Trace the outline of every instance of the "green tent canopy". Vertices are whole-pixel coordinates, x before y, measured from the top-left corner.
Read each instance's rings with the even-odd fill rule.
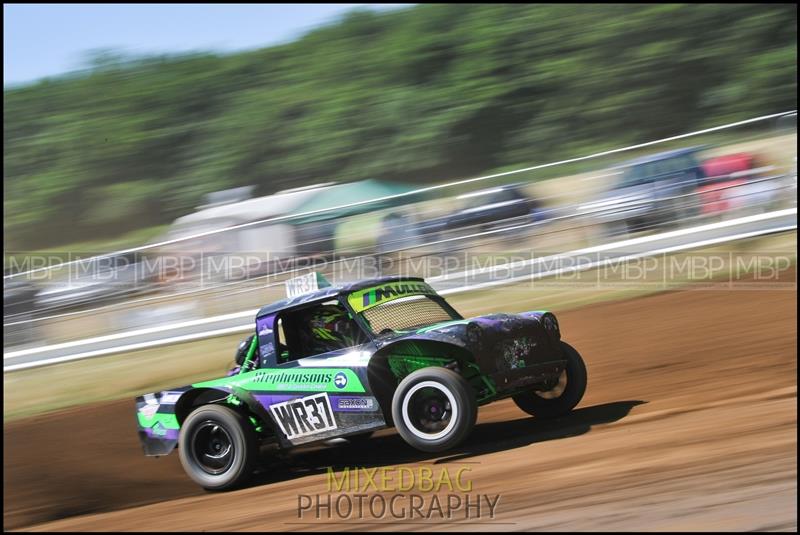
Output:
[[[424,194],[415,193],[387,199],[385,197],[408,193],[419,187],[411,185],[372,179],[365,180],[337,185],[323,190],[292,210],[286,215],[301,214],[325,210],[327,211],[300,216],[291,220],[292,223],[299,224],[335,219],[371,212],[419,201],[425,198]],[[384,199],[379,201],[348,206],[352,204],[374,199]]]

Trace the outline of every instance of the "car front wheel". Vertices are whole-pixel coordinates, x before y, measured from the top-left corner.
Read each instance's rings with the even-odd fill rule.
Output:
[[[587,384],[587,372],[585,364],[580,354],[572,346],[562,341],[562,349],[567,360],[565,368],[562,372],[557,383],[546,390],[536,390],[525,392],[512,397],[514,401],[520,409],[537,418],[556,418],[568,414],[581,400],[585,392]]]
[[[474,392],[468,382],[459,374],[449,369],[438,367],[430,367],[418,370],[405,377],[398,386],[394,394],[392,404],[392,416],[397,431],[406,442],[418,450],[429,452],[439,452],[454,447],[463,441],[473,429],[477,416],[477,403]]]
[[[198,484],[208,490],[227,490],[241,485],[252,475],[257,454],[256,434],[241,414],[228,407],[220,405],[206,405],[197,409],[188,416],[182,425],[179,440],[179,458],[188,476]]]

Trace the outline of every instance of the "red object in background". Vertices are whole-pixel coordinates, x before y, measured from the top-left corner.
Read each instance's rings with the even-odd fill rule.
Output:
[[[698,189],[703,214],[719,213],[739,207],[745,201],[737,197],[737,186],[747,183],[746,178],[730,178],[731,174],[750,170],[756,167],[753,154],[743,153],[737,153],[709,159],[701,164],[703,170],[706,177],[706,183]]]
[[[710,214],[723,212],[738,207],[744,203],[742,199],[737,198],[737,187],[747,183],[746,179],[740,178],[739,179],[725,180],[704,185],[698,188],[698,192],[701,202],[701,210],[703,214]]]
[[[721,178],[736,172],[747,171],[756,167],[753,154],[744,153],[737,153],[733,154],[712,158],[702,163],[701,166],[707,179]]]

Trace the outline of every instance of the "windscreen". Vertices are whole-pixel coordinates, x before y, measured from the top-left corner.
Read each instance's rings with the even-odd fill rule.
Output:
[[[627,187],[640,185],[646,182],[647,177],[644,164],[627,167],[624,171],[624,173],[619,185],[621,187]]]

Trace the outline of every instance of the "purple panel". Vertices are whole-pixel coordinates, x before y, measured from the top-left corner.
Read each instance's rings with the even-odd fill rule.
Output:
[[[376,399],[369,397],[347,396],[339,396],[329,395],[331,406],[334,412],[373,412],[379,410]],[[290,395],[268,394],[256,394],[253,396],[265,409],[269,409],[271,405],[316,394],[309,391],[309,393]],[[367,402],[372,407],[361,407],[355,406],[359,399],[364,400],[372,400]],[[341,404],[351,406],[339,406],[342,399],[345,402]]]
[[[258,338],[259,349],[262,360],[275,352],[274,345],[274,326],[276,314],[272,314],[256,319],[256,331]]]
[[[157,433],[151,428],[145,428],[144,430],[147,436],[154,439],[165,440],[177,440],[179,437],[179,429],[163,429],[162,434]]]

